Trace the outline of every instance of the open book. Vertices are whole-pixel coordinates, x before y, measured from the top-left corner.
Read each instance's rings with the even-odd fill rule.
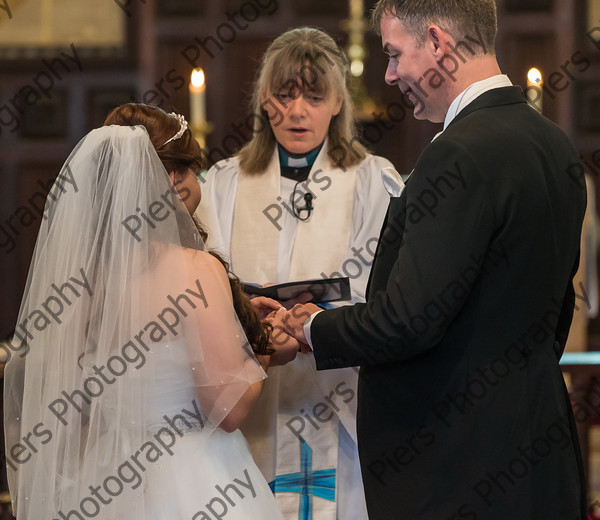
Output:
[[[351,299],[350,284],[348,276],[340,278],[322,278],[292,282],[281,283],[263,287],[257,284],[242,282],[243,289],[249,294],[268,297],[280,301],[282,301],[294,298],[304,292],[309,292],[314,296],[310,303],[322,303],[338,301],[347,301]]]

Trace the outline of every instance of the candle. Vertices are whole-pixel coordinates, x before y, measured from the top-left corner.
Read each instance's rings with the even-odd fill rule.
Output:
[[[198,128],[206,123],[206,103],[205,92],[206,88],[205,81],[205,75],[203,69],[199,68],[195,68],[192,72],[189,90],[190,94],[190,118],[192,127]]]
[[[527,89],[526,93],[529,104],[540,113],[542,113],[543,105],[543,77],[541,72],[536,68],[532,68],[528,71],[527,78]]]

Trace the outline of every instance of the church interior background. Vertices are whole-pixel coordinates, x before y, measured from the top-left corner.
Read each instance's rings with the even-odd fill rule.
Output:
[[[208,160],[215,161],[233,154],[249,138],[248,105],[258,61],[271,40],[289,28],[306,25],[322,28],[333,36],[352,55],[356,102],[363,140],[373,152],[391,160],[400,173],[409,173],[420,152],[440,126],[415,120],[397,89],[384,84],[386,60],[379,37],[368,28],[366,19],[376,0],[108,0],[90,3],[71,0],[0,0],[0,340],[10,337],[14,327],[45,199],[72,147],[91,129],[100,126],[111,108],[127,101],[141,101],[184,114],[205,136],[204,147]],[[579,150],[591,187],[600,179],[600,0],[497,0],[499,19],[497,51],[501,66],[514,83],[527,88],[532,104],[568,133]],[[575,399],[585,399],[587,414],[580,413],[580,435],[589,464],[590,501],[600,500],[600,436],[595,425],[600,407],[600,390],[593,369],[566,375]],[[576,285],[579,305],[570,350],[600,351],[600,319],[587,309],[585,295],[597,292],[597,278],[590,274],[598,256],[593,244],[598,232],[594,215],[589,215],[589,240],[583,240],[587,265]],[[204,86],[191,86],[191,75],[194,68],[204,69]],[[527,74],[533,66],[541,72],[541,83]],[[4,507],[1,518],[9,518],[8,507]],[[2,475],[0,485],[4,491],[7,483]]]

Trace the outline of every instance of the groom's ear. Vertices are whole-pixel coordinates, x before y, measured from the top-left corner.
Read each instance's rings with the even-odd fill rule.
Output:
[[[168,175],[170,179],[172,184],[175,184],[175,172],[174,170],[169,172],[168,171]]]

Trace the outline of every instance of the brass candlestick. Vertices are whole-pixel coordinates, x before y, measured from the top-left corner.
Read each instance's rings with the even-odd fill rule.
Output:
[[[355,117],[359,120],[366,120],[371,118],[372,112],[376,110],[376,105],[369,95],[365,86],[363,77],[364,69],[364,64],[367,53],[365,43],[365,34],[368,29],[368,23],[364,16],[364,0],[349,0],[349,18],[341,22],[342,29],[348,33],[349,38],[347,52],[348,57],[350,61],[351,87],[351,92],[355,108]]]

